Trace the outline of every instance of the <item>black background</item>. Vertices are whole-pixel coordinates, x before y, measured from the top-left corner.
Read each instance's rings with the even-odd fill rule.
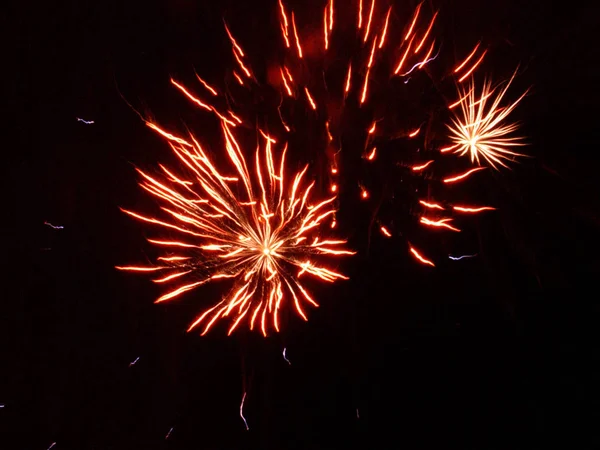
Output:
[[[191,73],[193,66],[215,80],[231,63],[220,17],[231,17],[246,48],[266,35],[262,23],[273,18],[276,1],[229,2],[179,0],[156,2],[20,2],[4,15],[6,128],[2,153],[4,205],[3,209],[4,281],[0,402],[1,447],[8,449],[78,449],[178,448],[182,449],[493,448],[598,447],[598,273],[597,80],[597,8],[580,3],[439,1],[443,24],[463,54],[481,37],[492,47],[491,66],[508,75],[518,61],[523,68],[519,84],[534,87],[518,111],[531,144],[527,151],[533,156],[499,178],[490,197],[500,210],[477,224],[479,258],[430,269],[414,263],[402,245],[388,246],[375,239],[369,251],[341,264],[352,281],[316,289],[322,307],[311,311],[308,324],[293,320],[282,334],[267,339],[242,331],[226,339],[222,328],[204,337],[184,332],[203,299],[209,302],[221,292],[211,285],[174,304],[154,305],[157,291],[146,278],[115,272],[114,265],[140,260],[148,250],[144,227],[121,214],[117,206],[135,207],[144,201],[132,166],[148,167],[165,157],[167,149],[126,104],[120,93],[165,125],[182,123],[176,113],[183,103],[168,82],[169,75]],[[238,412],[243,391],[248,395],[243,409],[251,430],[246,431]],[[365,246],[347,224],[359,250]],[[88,126],[76,121],[76,116],[96,122]],[[43,221],[65,226],[53,231]],[[295,6],[308,14],[311,5]],[[281,356],[285,346],[291,366]]]

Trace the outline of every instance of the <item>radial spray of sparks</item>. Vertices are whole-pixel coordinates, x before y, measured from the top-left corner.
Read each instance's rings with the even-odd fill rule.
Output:
[[[412,10],[393,14],[386,1],[365,0],[355,3],[328,2],[324,10],[315,7],[315,23],[320,23],[321,36],[316,36],[312,24],[301,23],[290,8],[279,0],[279,25],[283,32],[284,56],[280,64],[282,108],[278,111],[286,129],[298,132],[292,120],[298,105],[304,105],[315,123],[310,129],[322,131],[327,143],[325,154],[328,158],[330,191],[337,196],[353,191],[360,202],[377,204],[370,229],[378,229],[384,238],[414,233],[418,227],[445,232],[461,232],[460,227],[451,224],[461,214],[474,214],[495,209],[487,206],[454,205],[452,200],[443,201],[448,185],[467,181],[480,168],[462,167],[458,172],[440,156],[453,151],[460,155],[471,153],[471,163],[480,163],[480,156],[493,166],[516,155],[510,148],[523,145],[520,139],[508,135],[516,130],[516,124],[506,124],[505,120],[524,96],[506,107],[502,102],[513,78],[501,89],[486,82],[481,96],[475,96],[474,80],[466,91],[460,83],[473,78],[488,52],[479,41],[454,67],[442,71],[442,76],[434,75],[441,69],[432,67],[442,53],[442,37],[436,34],[436,26],[441,16],[439,11],[430,11],[423,1]],[[446,114],[461,105],[448,130],[432,111],[432,105],[422,95],[423,91],[436,92]],[[406,249],[418,262],[430,266],[436,265],[412,242],[407,242]],[[354,25],[342,22],[352,8],[356,8]],[[352,176],[343,178],[344,168],[354,169],[359,160],[363,170],[353,170]],[[451,104],[445,98],[453,96],[458,84],[459,100]],[[322,38],[322,46],[311,45],[309,53],[307,43],[313,43]],[[384,194],[381,184],[391,186]],[[448,96],[443,79],[452,91]],[[452,146],[444,147],[438,144],[449,142]],[[326,141],[321,134],[317,142]],[[336,227],[335,217],[330,226]]]
[[[512,148],[524,146],[523,138],[512,134],[518,129],[518,123],[506,123],[506,119],[528,92],[523,93],[515,102],[505,106],[502,101],[515,75],[503,86],[492,87],[491,81],[485,81],[479,98],[476,94],[476,88],[474,80],[471,81],[469,89],[459,87],[460,100],[452,106],[460,106],[459,110],[448,127],[450,131],[450,139],[455,144],[443,151],[452,151],[462,156],[469,154],[472,162],[480,163],[480,157],[495,169],[499,165],[507,168],[505,161],[522,155],[513,151]]]
[[[166,139],[181,164],[176,170],[160,164],[161,174],[151,175],[140,170],[141,187],[160,201],[163,219],[122,209],[126,213],[169,234],[164,237],[149,239],[152,244],[165,249],[165,254],[157,259],[156,264],[147,266],[121,266],[116,268],[133,272],[159,274],[153,282],[172,286],[156,302],[171,300],[210,281],[234,280],[234,287],[226,297],[203,313],[191,324],[188,331],[201,326],[203,335],[220,319],[230,319],[229,335],[244,319],[251,329],[259,328],[266,337],[268,329],[280,330],[280,312],[289,300],[296,312],[306,321],[305,304],[319,306],[300,280],[309,275],[329,283],[347,277],[323,265],[323,259],[354,253],[343,248],[345,240],[327,238],[321,234],[322,224],[335,213],[333,197],[315,202],[311,198],[316,183],[307,181],[307,166],[297,173],[290,173],[286,166],[287,143],[276,147],[276,139],[259,129],[256,134],[260,140],[251,163],[247,161],[243,150],[234,133],[236,123],[228,119],[215,108],[201,102],[179,83],[172,81],[175,86],[203,109],[214,112],[220,122],[231,174],[222,173],[193,135],[186,139],[167,132],[150,122],[146,124]]]

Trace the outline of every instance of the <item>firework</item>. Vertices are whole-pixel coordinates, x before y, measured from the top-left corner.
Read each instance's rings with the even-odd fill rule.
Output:
[[[235,286],[227,297],[201,314],[187,330],[202,326],[205,334],[217,320],[227,318],[231,319],[230,334],[245,318],[251,329],[258,327],[266,337],[269,327],[279,331],[279,315],[287,299],[293,300],[295,311],[307,321],[303,303],[319,306],[300,281],[308,275],[330,283],[347,277],[322,265],[321,261],[333,256],[354,254],[342,247],[346,240],[324,238],[320,233],[321,225],[334,214],[333,197],[312,203],[312,195],[315,182],[307,183],[306,176],[308,166],[296,174],[289,174],[285,163],[287,143],[276,148],[277,140],[259,129],[257,133],[263,141],[254,154],[253,167],[248,163],[234,132],[235,124],[213,107],[201,102],[182,85],[174,81],[174,85],[195,103],[216,114],[221,124],[225,146],[233,176],[223,174],[192,134],[188,140],[168,133],[149,121],[147,125],[166,139],[188,175],[161,165],[162,174],[153,176],[138,170],[142,178],[141,187],[159,200],[165,220],[122,209],[129,215],[170,232],[178,238],[148,239],[151,243],[166,249],[166,253],[159,257],[155,265],[117,267],[118,269],[144,273],[161,273],[153,282],[174,285],[157,302],[171,300],[210,281],[235,279]]]
[[[499,165],[507,168],[505,160],[510,160],[523,155],[512,151],[516,147],[521,147],[525,145],[522,137],[513,135],[520,125],[516,123],[506,123],[508,117],[528,92],[523,93],[516,101],[504,106],[502,102],[514,78],[514,74],[502,89],[500,85],[493,87],[490,80],[484,82],[480,96],[476,95],[475,81],[472,80],[468,89],[458,86],[460,100],[450,107],[460,106],[459,112],[455,116],[448,128],[450,132],[450,140],[455,144],[442,150],[443,152],[452,151],[462,156],[469,154],[472,162],[480,163],[481,157],[495,169]]]
[[[421,97],[424,90],[437,90],[440,98],[445,99],[430,67],[438,58],[442,49],[442,38],[435,33],[441,12],[429,10],[422,1],[412,11],[393,14],[393,8],[375,0],[360,0],[356,6],[354,32],[349,32],[348,18],[353,12],[352,4],[336,4],[331,0],[327,2],[322,14],[321,36],[317,36],[309,24],[302,24],[283,1],[279,0],[278,16],[284,44],[284,56],[280,64],[282,107],[279,112],[281,118],[292,116],[294,105],[304,102],[306,110],[316,111],[315,120],[326,137],[330,190],[336,197],[353,189],[341,177],[344,166],[355,167],[358,156],[366,168],[349,181],[356,183],[358,199],[364,202],[377,199],[380,206],[386,200],[379,186],[382,179],[400,178],[407,187],[399,187],[387,199],[402,197],[387,209],[394,209],[385,219],[373,216],[384,239],[401,233],[393,233],[391,216],[399,217],[395,222],[410,226],[406,218],[410,216],[419,225],[431,229],[459,232],[459,228],[451,224],[453,213],[478,213],[495,209],[488,206],[455,205],[438,199],[444,196],[443,186],[465,181],[483,168],[477,167],[455,174],[444,173],[449,169],[440,156],[450,152],[461,156],[470,153],[472,162],[478,165],[485,160],[493,168],[518,155],[511,149],[524,145],[521,138],[512,136],[518,125],[505,122],[507,118],[524,96],[506,106],[503,101],[515,75],[501,88],[486,81],[480,96],[476,95],[474,76],[488,53],[479,41],[466,56],[440,78],[452,80],[458,88],[459,100],[451,104],[444,100],[446,111],[455,112],[447,133],[442,121],[437,125],[429,103]],[[433,266],[412,244],[407,242],[408,251],[421,263]],[[431,136],[440,127],[444,132],[444,137],[431,140]],[[287,117],[284,124],[288,131],[295,128]],[[315,50],[314,40],[322,40],[322,46]],[[436,142],[450,142],[450,146],[438,147]],[[427,198],[420,198],[418,192],[427,191]],[[438,202],[431,199],[431,192],[435,192]],[[409,17],[403,23],[396,17]]]

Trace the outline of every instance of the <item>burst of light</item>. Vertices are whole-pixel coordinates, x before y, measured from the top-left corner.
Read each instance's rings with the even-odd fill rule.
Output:
[[[491,166],[497,169],[497,165],[507,167],[506,161],[523,155],[512,150],[517,147],[521,147],[525,145],[522,137],[513,135],[519,127],[518,123],[507,123],[507,118],[527,93],[527,90],[515,101],[507,105],[503,104],[504,97],[517,72],[505,83],[504,87],[498,86],[493,87],[489,80],[484,82],[480,96],[476,96],[474,80],[468,90],[459,87],[459,96],[464,99],[460,103],[460,109],[452,120],[452,124],[448,126],[450,137],[454,145],[453,151],[461,156],[469,154],[472,162],[480,164],[482,158]]]
[[[296,311],[302,318],[307,319],[302,303],[318,306],[300,281],[301,275],[306,274],[327,282],[348,278],[341,274],[323,266],[320,261],[327,257],[354,254],[343,248],[344,240],[326,238],[320,235],[321,227],[327,219],[334,216],[333,197],[314,203],[310,199],[315,182],[309,184],[304,180],[308,167],[292,175],[286,170],[285,159],[287,143],[277,150],[281,156],[278,162],[274,154],[276,139],[260,130],[264,144],[255,150],[253,171],[249,166],[231,125],[221,119],[225,150],[235,176],[224,176],[192,134],[187,140],[165,131],[150,122],[148,126],[166,138],[188,175],[173,175],[176,171],[162,167],[167,176],[151,175],[139,170],[142,180],[140,186],[159,200],[165,219],[160,219],[122,209],[128,214],[137,219],[178,235],[175,239],[149,239],[150,242],[171,252],[178,250],[177,255],[169,254],[161,257],[159,265],[141,266],[119,266],[118,269],[139,272],[160,272],[165,275],[153,281],[166,284],[177,283],[156,301],[167,301],[212,280],[233,279],[237,281],[229,295],[207,310],[189,327],[188,331],[202,324],[206,333],[218,319],[231,319],[230,334],[244,318],[252,329],[256,324],[265,336],[269,327],[279,331],[279,313],[288,298],[292,300]]]

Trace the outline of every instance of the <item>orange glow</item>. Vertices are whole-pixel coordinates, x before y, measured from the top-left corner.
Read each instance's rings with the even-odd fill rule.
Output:
[[[348,69],[347,76],[346,80],[345,93],[348,93],[351,85],[351,64],[349,64]]]
[[[415,11],[413,20],[409,29],[404,39],[404,41],[408,40],[408,39],[411,35],[418,18],[420,10],[421,7],[423,2],[421,2],[417,7]]]
[[[337,193],[338,188],[336,184],[332,184],[331,187],[331,192],[335,193],[336,191]]]
[[[181,85],[175,81],[171,78],[171,83],[175,86],[182,92],[191,100],[199,106],[207,110],[212,111],[212,107],[202,102],[190,93]]]
[[[329,123],[329,121],[327,121],[326,124],[326,129],[328,137],[328,141],[330,142],[333,141],[333,137],[330,132]]]
[[[332,174],[336,174],[338,173],[338,169],[334,167],[332,167],[331,172]]]
[[[455,74],[459,72],[468,62],[475,54],[480,45],[480,42],[478,42],[472,51],[466,58],[463,62],[456,67],[454,71]]]
[[[374,147],[367,157],[368,160],[371,161],[375,159],[376,153],[376,147]]]
[[[421,127],[419,127],[419,128],[412,132],[408,135],[409,138],[413,138],[416,137],[419,133],[421,129]]]
[[[234,49],[234,54],[235,54],[237,50],[237,54],[238,52],[240,57],[244,57],[245,56],[243,51],[236,41],[233,37],[229,29],[225,23],[225,29]]]
[[[375,0],[371,0],[371,6],[367,25],[364,37],[363,42],[366,42],[368,38],[370,31],[371,24],[375,5]]]
[[[334,0],[330,0],[329,5],[329,30],[331,31],[333,30],[334,18]]]
[[[287,17],[284,6],[282,2],[282,0],[279,0],[281,19],[282,17],[281,28],[283,37],[286,44],[286,47],[289,48],[290,44],[288,36],[288,26],[289,26]]]
[[[363,4],[362,0],[359,0],[359,4],[358,23],[358,29],[361,29],[362,25],[362,16]]]
[[[450,107],[447,108],[452,109],[459,105],[468,98],[471,92],[470,90],[468,93],[467,93],[454,103],[448,106]]]
[[[240,85],[244,86],[244,83],[242,79],[236,71],[234,69],[233,74],[234,76]]]
[[[431,160],[421,165],[415,166],[412,167],[412,170],[415,171],[420,171],[426,168],[434,162],[434,160]]]
[[[419,44],[416,48],[414,52],[415,54],[418,53],[421,48],[425,42],[432,28],[438,14],[437,10],[436,12],[431,20],[428,28]]]
[[[362,190],[361,188],[361,198],[363,199],[367,199],[369,195],[368,191],[367,190],[363,188]]]
[[[483,211],[494,210],[497,208],[489,207],[474,207],[458,206],[454,206],[453,209],[459,212],[470,213],[478,213]]]
[[[336,220],[333,220],[331,223],[331,227],[332,229],[336,228],[337,224]]]
[[[378,123],[374,122],[373,123],[371,127],[368,131],[368,134],[372,134],[374,133],[376,129],[376,124]]]
[[[383,30],[382,34],[378,48],[381,49],[383,45],[384,45],[388,27],[389,18],[392,10],[391,6],[390,6],[387,13]]]
[[[282,69],[280,68],[281,77],[288,95],[289,96],[291,97],[292,96],[292,92],[288,84],[285,76]]]
[[[362,93],[361,97],[360,104],[363,104],[365,102],[367,94],[368,82],[369,78],[370,68],[368,68],[367,71],[364,82]]]
[[[392,236],[390,232],[385,228],[387,227],[381,226],[380,229],[381,233],[388,238]]]
[[[213,95],[213,96],[217,96],[218,94],[216,90],[207,83],[197,74],[196,75],[197,79],[203,84],[206,89],[210,91]]]
[[[298,54],[301,59],[303,58],[303,55],[299,37],[298,36],[297,30],[295,22],[295,17],[293,11],[292,14],[292,24],[296,43]]]
[[[308,88],[305,87],[304,90],[305,88],[306,95],[308,99],[313,110],[316,110],[317,108],[315,103],[309,91],[308,92]]]
[[[445,183],[451,183],[465,179],[467,177],[473,173],[485,169],[484,167],[478,167],[473,169],[472,169],[462,174],[453,177],[447,178],[442,181]]]
[[[375,50],[377,40],[377,36],[375,36],[372,47],[370,55],[369,63],[368,64],[368,68],[371,68],[373,61]]]
[[[394,72],[395,75],[397,75],[403,66],[411,47],[411,46],[414,36],[413,37],[409,42],[409,43],[399,63]]]
[[[440,149],[440,153],[444,153],[449,152],[455,149],[459,146],[459,144],[455,144],[457,145],[454,145],[446,147]]]
[[[435,209],[444,210],[444,208],[440,205],[436,203],[432,203],[421,200],[419,200],[419,203],[424,206],[431,209]]]
[[[421,263],[435,267],[434,263],[420,255],[420,254],[415,248],[411,246],[410,249],[410,251]]]
[[[459,82],[463,82],[479,65],[481,63],[487,52],[487,50],[483,52],[483,53],[474,65],[459,79]]]
[[[432,220],[425,217],[421,217],[420,222],[425,225],[435,227],[441,228],[445,228],[449,229],[453,231],[460,232],[460,230],[454,227],[447,223],[448,222],[452,220],[453,219],[446,218],[448,219]]]
[[[328,4],[325,8],[324,13],[324,38],[325,50],[329,49],[328,48],[328,35],[329,31],[328,24]]]

